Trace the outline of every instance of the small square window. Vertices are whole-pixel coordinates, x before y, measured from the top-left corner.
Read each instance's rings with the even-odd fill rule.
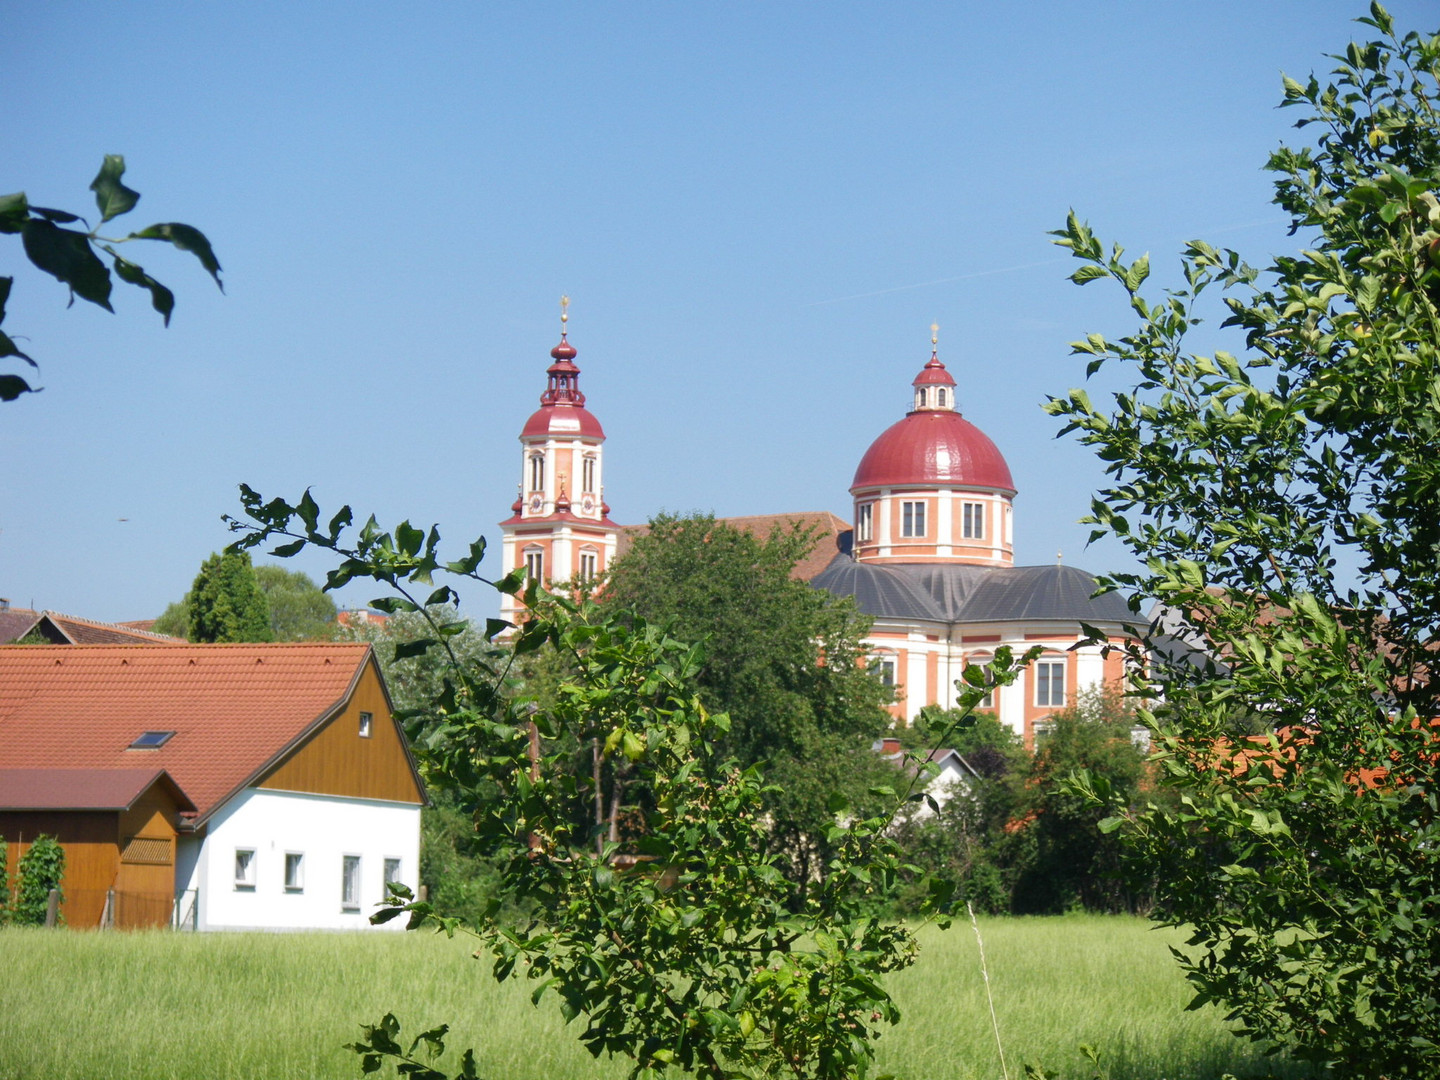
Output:
[[[256,879],[255,875],[256,853],[254,849],[237,848],[235,852],[234,871],[234,886],[236,890],[254,891]]]
[[[344,855],[342,865],[342,907],[346,910],[359,910],[360,875],[361,857],[354,855]]]
[[[285,870],[284,887],[287,892],[302,892],[304,884],[304,853],[287,852],[285,856]]]
[[[372,734],[373,724],[373,713],[363,711],[359,713],[359,737],[364,738],[370,738]]]

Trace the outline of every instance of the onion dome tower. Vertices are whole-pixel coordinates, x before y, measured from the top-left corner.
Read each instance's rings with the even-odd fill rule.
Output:
[[[578,350],[568,342],[568,297],[561,297],[561,340],[551,351],[546,388],[540,397],[540,408],[529,417],[519,436],[522,447],[521,478],[511,517],[502,522],[504,570],[524,567],[529,575],[548,583],[593,578],[604,573],[613,559],[620,527],[609,518],[609,508],[603,497],[603,427],[585,407],[585,397],[578,384],[580,369],[574,362]],[[513,596],[502,597],[501,617],[515,623],[523,607]]]
[[[913,409],[873,441],[858,465],[850,490],[854,500],[854,558],[863,563],[956,563],[995,567],[1013,566],[1012,499],[1016,493],[1007,463],[993,442],[959,413],[955,398],[955,380],[938,357],[938,326],[932,325],[932,356],[913,381]]]

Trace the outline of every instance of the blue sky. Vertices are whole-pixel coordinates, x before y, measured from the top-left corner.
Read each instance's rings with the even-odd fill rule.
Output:
[[[1046,237],[1072,206],[1105,237],[1152,255],[1162,285],[1184,240],[1201,235],[1252,256],[1292,248],[1261,167],[1294,118],[1277,110],[1281,71],[1303,77],[1360,32],[1360,2],[1205,3],[249,4],[15,4],[0,38],[1,191],[25,190],[34,203],[90,212],[89,184],[104,153],[123,153],[142,203],[124,222],[187,221],[207,232],[224,267],[224,296],[189,257],[166,249],[126,251],[178,294],[172,327],[164,330],[141,292],[117,285],[116,315],[77,303],[0,236],[0,274],[17,276],[5,325],[42,364],[43,393],[0,407],[0,597],[106,621],[152,617],[184,592],[203,558],[229,541],[219,515],[237,510],[236,485],[294,497],[309,485],[322,505],[431,524],[457,544],[483,532],[495,547],[519,477],[518,429],[536,403],[566,292],[584,391],[607,431],[606,496],[619,522],[699,509],[727,515],[828,509],[849,517],[848,483],[867,444],[903,413],[934,322],[964,410],[1005,452],[1016,480],[1016,560],[1112,569],[1125,555],[1078,524],[1102,471],[1039,407],[1084,377],[1067,341],[1130,326],[1117,293],[1068,284],[1070,265]],[[1424,4],[1392,4],[1406,28],[1429,16]],[[490,595],[466,593],[472,615],[495,610]],[[291,563],[320,577],[325,562],[305,555]]]

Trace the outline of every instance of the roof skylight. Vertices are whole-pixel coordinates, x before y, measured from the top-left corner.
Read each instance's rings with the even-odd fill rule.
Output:
[[[159,748],[175,735],[175,731],[145,731],[129,745],[129,749],[152,749]]]

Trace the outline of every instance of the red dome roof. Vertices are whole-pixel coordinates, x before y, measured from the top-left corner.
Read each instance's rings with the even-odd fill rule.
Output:
[[[1013,493],[1015,489],[1007,463],[996,446],[986,435],[956,412],[945,410],[912,412],[882,433],[867,450],[856,471],[851,488],[852,493],[859,489],[884,486],[949,485],[997,489]]]
[[[606,438],[598,420],[583,406],[559,404],[543,406],[531,415],[521,432],[521,437],[552,435],[564,436],[568,435],[599,439]]]

